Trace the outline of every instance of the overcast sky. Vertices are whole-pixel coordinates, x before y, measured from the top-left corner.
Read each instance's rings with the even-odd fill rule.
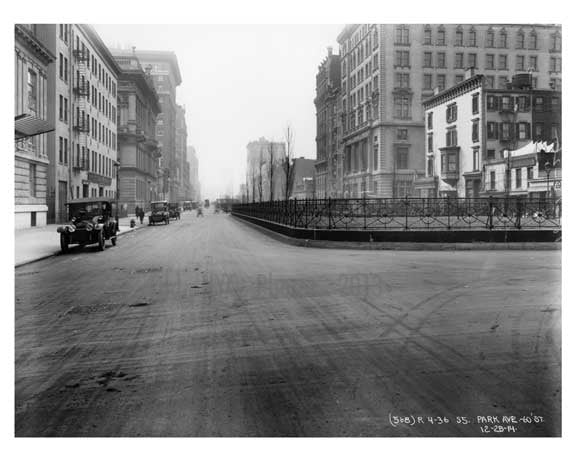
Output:
[[[295,133],[295,156],[315,158],[315,77],[320,63],[327,53],[327,47],[332,46],[338,52],[336,38],[344,25],[96,25],[95,29],[110,48],[130,48],[174,51],[177,56],[183,83],[177,88],[177,102],[185,105],[188,133],[188,145],[194,145],[198,153],[203,196],[214,198],[225,193],[232,182],[235,194],[244,176],[246,145],[262,136],[282,141],[285,124],[290,121]]]

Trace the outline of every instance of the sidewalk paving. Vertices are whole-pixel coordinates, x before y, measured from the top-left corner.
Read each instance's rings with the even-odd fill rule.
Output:
[[[63,224],[51,224],[44,227],[38,227],[16,230],[15,233],[15,268],[22,265],[52,256],[60,252],[60,237],[56,229]],[[119,231],[118,235],[133,231],[141,227],[147,226],[148,221],[146,216],[142,225],[139,221],[133,214],[119,219]],[[133,228],[130,227],[130,219],[136,220],[136,226]]]

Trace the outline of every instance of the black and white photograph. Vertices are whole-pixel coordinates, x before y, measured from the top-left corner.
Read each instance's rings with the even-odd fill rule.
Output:
[[[195,21],[190,12],[170,23],[135,18],[67,13],[25,23],[26,10],[4,28],[13,30],[14,122],[14,162],[4,181],[13,199],[13,265],[13,298],[5,303],[14,342],[7,366],[15,372],[6,393],[14,397],[11,435],[21,447],[33,439],[195,439],[265,438],[426,439],[566,438],[563,410],[562,284],[563,158],[563,36],[567,31],[561,17],[497,15],[452,19],[453,14],[414,17],[369,13],[355,21],[354,4],[347,4],[348,14],[313,23],[266,21]],[[484,7],[461,3],[463,9]]]

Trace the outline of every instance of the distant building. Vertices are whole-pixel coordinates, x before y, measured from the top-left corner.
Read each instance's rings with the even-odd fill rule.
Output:
[[[281,142],[271,142],[262,137],[259,140],[250,142],[247,146],[247,163],[246,180],[248,196],[248,201],[255,202],[274,200],[282,200],[285,196],[285,189],[286,177],[282,163],[286,153],[285,143]],[[272,178],[273,186],[270,185],[270,175],[271,167],[273,170]]]
[[[136,55],[132,52],[115,51],[114,57],[121,69],[118,84],[118,145],[120,169],[119,174],[119,199],[123,212],[133,214],[136,206],[148,210],[150,201],[157,200],[161,197],[158,181],[158,159],[162,156],[155,137],[156,131],[156,118],[161,110],[158,97],[150,73],[150,68],[144,70]]]
[[[314,178],[316,161],[313,159],[308,159],[301,157],[293,160],[291,184],[291,191],[290,198],[300,199],[313,198],[315,197],[315,183]]]
[[[382,197],[401,197],[414,194],[414,180],[425,173],[424,157],[420,154],[424,149],[424,117],[422,102],[431,96],[435,87],[443,90],[464,81],[465,68],[474,67],[484,74],[486,88],[505,88],[513,73],[531,70],[535,89],[547,89],[552,85],[559,90],[561,86],[561,28],[555,25],[497,24],[352,24],[346,26],[339,36],[341,67],[341,94],[344,153],[344,192],[347,197],[358,197],[366,194]]]
[[[48,90],[48,75],[55,59],[54,55],[37,36],[38,26],[33,24],[16,24],[14,28],[15,35],[15,142],[14,185],[15,213],[15,229],[47,225],[47,178],[49,162],[47,142],[48,133],[54,129],[54,101]]]
[[[175,181],[174,187],[176,191],[176,201],[182,201],[187,199],[185,191],[186,185],[190,181],[185,179],[185,165],[187,154],[187,128],[185,114],[185,107],[181,105],[176,105],[176,127],[175,150],[175,166],[176,170],[173,176]]]
[[[469,75],[468,79],[424,101],[426,124],[426,149],[421,153],[426,165],[426,175],[415,182],[416,196],[421,197],[452,196],[465,197],[535,195],[541,196],[546,190],[543,180],[544,162],[538,162],[537,142],[547,146],[559,145],[561,138],[561,93],[557,91],[532,88],[530,74],[517,74],[506,89],[487,88],[485,75]],[[552,179],[559,182],[560,168],[554,168]]]
[[[318,198],[337,197],[341,196],[342,186],[341,164],[342,157],[340,147],[341,124],[339,107],[340,103],[340,91],[341,71],[340,56],[332,54],[332,48],[328,48],[328,55],[319,66],[318,73],[316,77],[316,96],[315,101],[317,126],[316,135],[316,159],[315,172],[316,194]]]
[[[190,199],[194,201],[201,201],[201,192],[199,178],[199,163],[195,148],[192,146],[187,146],[187,157],[190,167],[190,182],[191,194]]]
[[[176,87],[181,84],[182,80],[176,54],[171,51],[158,51],[134,50],[136,55],[145,69],[149,67],[159,99],[162,112],[158,115],[156,123],[156,138],[162,153],[161,164],[161,191],[162,197],[168,200],[177,200],[180,194],[178,189],[179,185],[180,164],[176,145],[177,119]]]

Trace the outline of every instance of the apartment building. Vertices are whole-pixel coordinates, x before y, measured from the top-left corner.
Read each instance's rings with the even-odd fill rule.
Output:
[[[191,196],[190,200],[196,201],[200,201],[201,197],[199,177],[199,163],[195,148],[192,146],[187,146],[187,158],[190,165],[190,174],[191,192]]]
[[[176,90],[182,81],[177,59],[175,53],[170,51],[157,51],[133,50],[144,68],[150,67],[150,72],[153,78],[155,89],[159,97],[162,112],[158,115],[156,123],[156,138],[162,153],[161,162],[161,178],[163,199],[172,200],[178,200],[178,167],[176,148],[177,105],[176,100]]]
[[[160,198],[158,179],[158,165],[161,154],[156,137],[156,118],[161,110],[159,101],[150,72],[150,68],[144,69],[136,55],[128,51],[114,50],[113,55],[121,70],[118,81],[118,124],[119,200],[122,213],[134,213],[137,206],[148,210],[149,202]]]
[[[317,130],[316,139],[316,154],[315,175],[316,193],[318,198],[339,197],[342,189],[340,169],[342,161],[340,137],[341,129],[339,105],[340,105],[340,91],[341,73],[340,56],[334,54],[329,46],[327,56],[319,66],[316,78],[316,97],[314,101],[316,109]]]
[[[466,80],[424,101],[426,128],[426,149],[422,152],[426,165],[426,175],[415,180],[415,196],[422,197],[453,196],[458,197],[503,196],[527,195],[532,181],[541,186],[543,163],[538,161],[537,143],[548,145],[560,145],[561,105],[561,93],[557,91],[533,88],[530,74],[516,74],[505,89],[494,89],[489,86],[485,75],[471,75],[471,69]]]
[[[187,200],[185,189],[186,184],[185,171],[185,165],[187,153],[187,128],[185,115],[186,115],[185,107],[181,105],[176,105],[176,127],[175,150],[175,165],[176,169],[174,177],[175,179],[176,200],[180,201]]]
[[[36,24],[16,24],[14,28],[15,34],[15,78],[14,82],[15,92],[15,150],[14,173],[15,229],[47,225],[47,179],[49,163],[48,150],[48,132],[54,129],[53,112],[53,99],[49,98],[48,83],[48,75],[55,59],[54,54],[42,43],[37,34],[38,30]]]
[[[425,173],[425,159],[421,154],[425,147],[423,101],[433,95],[434,88],[445,89],[465,80],[465,69],[471,67],[484,74],[487,88],[505,88],[514,73],[524,71],[531,73],[534,87],[540,89],[561,88],[561,28],[555,25],[489,24],[480,25],[466,24],[401,24],[393,25],[371,24],[355,24],[346,26],[339,36],[341,67],[341,101],[343,130],[342,137],[344,153],[343,166],[343,184],[345,196],[354,197],[369,195],[384,197],[398,197],[414,194],[414,180]]]
[[[117,80],[120,70],[106,46],[91,26],[79,24],[40,24],[36,26],[40,40],[56,57],[55,65],[48,71],[48,95],[54,102],[55,131],[48,135],[48,156],[50,161],[48,173],[48,222],[63,222],[67,220],[65,203],[70,199],[84,197],[105,197],[112,198],[116,196],[117,133],[116,123],[117,111]]]

